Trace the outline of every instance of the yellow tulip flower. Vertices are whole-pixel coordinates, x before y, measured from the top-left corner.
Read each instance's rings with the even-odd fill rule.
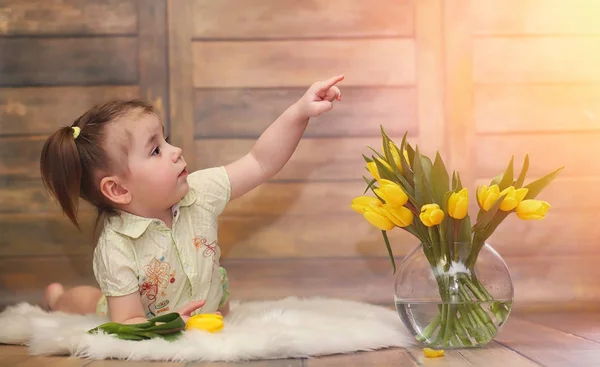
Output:
[[[364,212],[365,207],[370,206],[368,205],[380,206],[382,205],[381,201],[378,198],[364,195],[366,196],[361,196],[357,197],[352,200],[351,208],[361,214],[365,213]]]
[[[366,166],[368,170],[374,178],[378,181],[380,180],[380,175],[376,164],[373,160],[372,162],[368,162]],[[384,160],[378,157],[376,157],[377,160],[391,171],[393,171],[392,167]]]
[[[217,314],[199,314],[189,318],[186,324],[186,330],[195,329],[204,330],[213,333],[222,330],[224,326],[223,317]]]
[[[525,220],[540,220],[544,218],[550,207],[550,205],[548,202],[539,200],[527,199],[529,200],[524,200],[519,203],[516,208],[516,213],[519,218]]]
[[[383,204],[383,209],[386,215],[396,226],[401,227],[406,227],[412,224],[413,218],[413,213],[407,208],[402,206],[398,207],[394,207],[387,204]]]
[[[379,180],[380,178],[377,167],[375,162],[368,162],[367,165],[366,164],[368,170],[371,174],[376,180]]]
[[[407,149],[403,150],[403,155],[405,159],[408,166],[411,167],[410,161],[407,150],[405,150]]]
[[[522,188],[516,189],[512,186],[509,187],[500,192],[499,195],[500,197],[506,195],[500,205],[499,209],[503,211],[510,211],[516,208],[519,203],[521,202],[528,192],[528,188]]]
[[[363,215],[367,221],[377,228],[383,230],[390,230],[394,228],[394,224],[387,216],[385,211],[382,206],[383,204],[379,199],[367,196],[360,196],[352,200],[352,209]]]
[[[393,159],[394,163],[400,172],[403,173],[403,168],[401,162],[400,156],[398,150],[393,143],[390,140],[389,145],[389,149]],[[408,154],[406,149],[404,149],[403,152],[404,157],[409,167],[410,167],[410,161],[408,157]],[[386,152],[385,151],[382,145],[382,152]]]
[[[440,224],[443,220],[444,216],[444,212],[440,209],[438,204],[424,204],[421,209],[420,218],[424,225],[428,227],[431,227],[435,225]]]
[[[368,222],[377,228],[381,230],[392,230],[395,226],[393,222],[389,219],[381,209],[377,210],[372,207],[368,207],[363,214],[363,215]]]
[[[489,187],[485,185],[481,185],[477,190],[476,194],[479,205],[484,211],[488,211],[498,199],[500,196],[500,191],[498,185],[493,185]]]
[[[398,150],[394,147],[393,143],[390,142],[389,144],[390,152],[391,155],[395,165],[402,174],[403,172],[403,168],[401,163],[401,159]]]
[[[391,154],[394,161],[394,163],[398,169],[401,173],[404,173],[404,169],[402,167],[402,161],[400,161],[400,154],[396,148],[396,146],[390,140],[389,144],[390,150],[390,154]],[[405,148],[403,152],[404,158],[405,160],[406,158],[406,165],[407,163],[410,168],[410,161],[408,158],[408,153]],[[381,147],[381,151],[385,154],[385,150],[383,148],[383,144]]]
[[[400,185],[394,182],[383,179],[379,179],[380,186],[381,187],[374,189],[375,194],[385,201],[390,206],[401,207],[407,203],[408,199],[407,195]]]
[[[465,218],[468,212],[468,192],[466,188],[464,188],[457,193],[456,192],[452,193],[448,200],[448,213],[450,217],[457,219],[461,219]]]

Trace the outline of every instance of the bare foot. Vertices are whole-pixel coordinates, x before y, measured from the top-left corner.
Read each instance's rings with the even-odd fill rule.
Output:
[[[65,292],[63,286],[59,283],[51,283],[46,289],[43,298],[41,302],[41,306],[43,310],[49,311],[53,311],[57,301],[61,295]]]

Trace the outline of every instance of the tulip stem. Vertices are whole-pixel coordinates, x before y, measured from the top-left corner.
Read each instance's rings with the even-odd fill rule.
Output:
[[[434,264],[438,264],[440,257],[440,249],[436,244],[438,241],[435,240],[435,235],[434,231],[432,227],[428,227],[428,233],[431,245],[433,249],[434,259]]]
[[[444,267],[445,271],[448,271],[450,266],[450,249],[448,245],[447,247],[447,243],[445,233],[443,226],[444,223],[444,225],[447,223],[443,222],[436,226],[438,230],[440,238],[441,256],[441,258],[445,260],[445,264]]]
[[[454,222],[454,226],[453,231],[454,229],[454,234],[453,249],[454,247],[453,254],[453,261],[458,263],[459,259],[459,254],[458,243],[460,224],[460,220],[455,220]]]
[[[438,285],[441,301],[438,307],[438,312],[429,325],[423,329],[417,339],[434,347],[454,347],[480,345],[489,342],[495,335],[499,326],[505,321],[510,311],[510,305],[500,302],[494,302],[493,298],[485,288],[478,280],[474,273],[451,276],[445,273],[440,274],[437,267],[432,267]]]
[[[416,207],[409,201],[405,204],[405,207],[409,209],[414,215],[419,216],[419,213]]]

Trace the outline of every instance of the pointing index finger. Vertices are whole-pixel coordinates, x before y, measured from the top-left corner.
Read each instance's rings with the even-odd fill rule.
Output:
[[[344,79],[344,75],[338,75],[327,80],[322,83],[320,90],[325,90],[325,91],[329,89],[336,84]]]

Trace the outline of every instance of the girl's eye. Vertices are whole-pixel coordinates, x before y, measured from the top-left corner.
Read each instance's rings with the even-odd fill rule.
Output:
[[[160,147],[156,147],[152,152],[151,156],[152,155],[156,155],[160,154]]]
[[[170,136],[167,136],[165,139],[166,142],[170,144]]]

